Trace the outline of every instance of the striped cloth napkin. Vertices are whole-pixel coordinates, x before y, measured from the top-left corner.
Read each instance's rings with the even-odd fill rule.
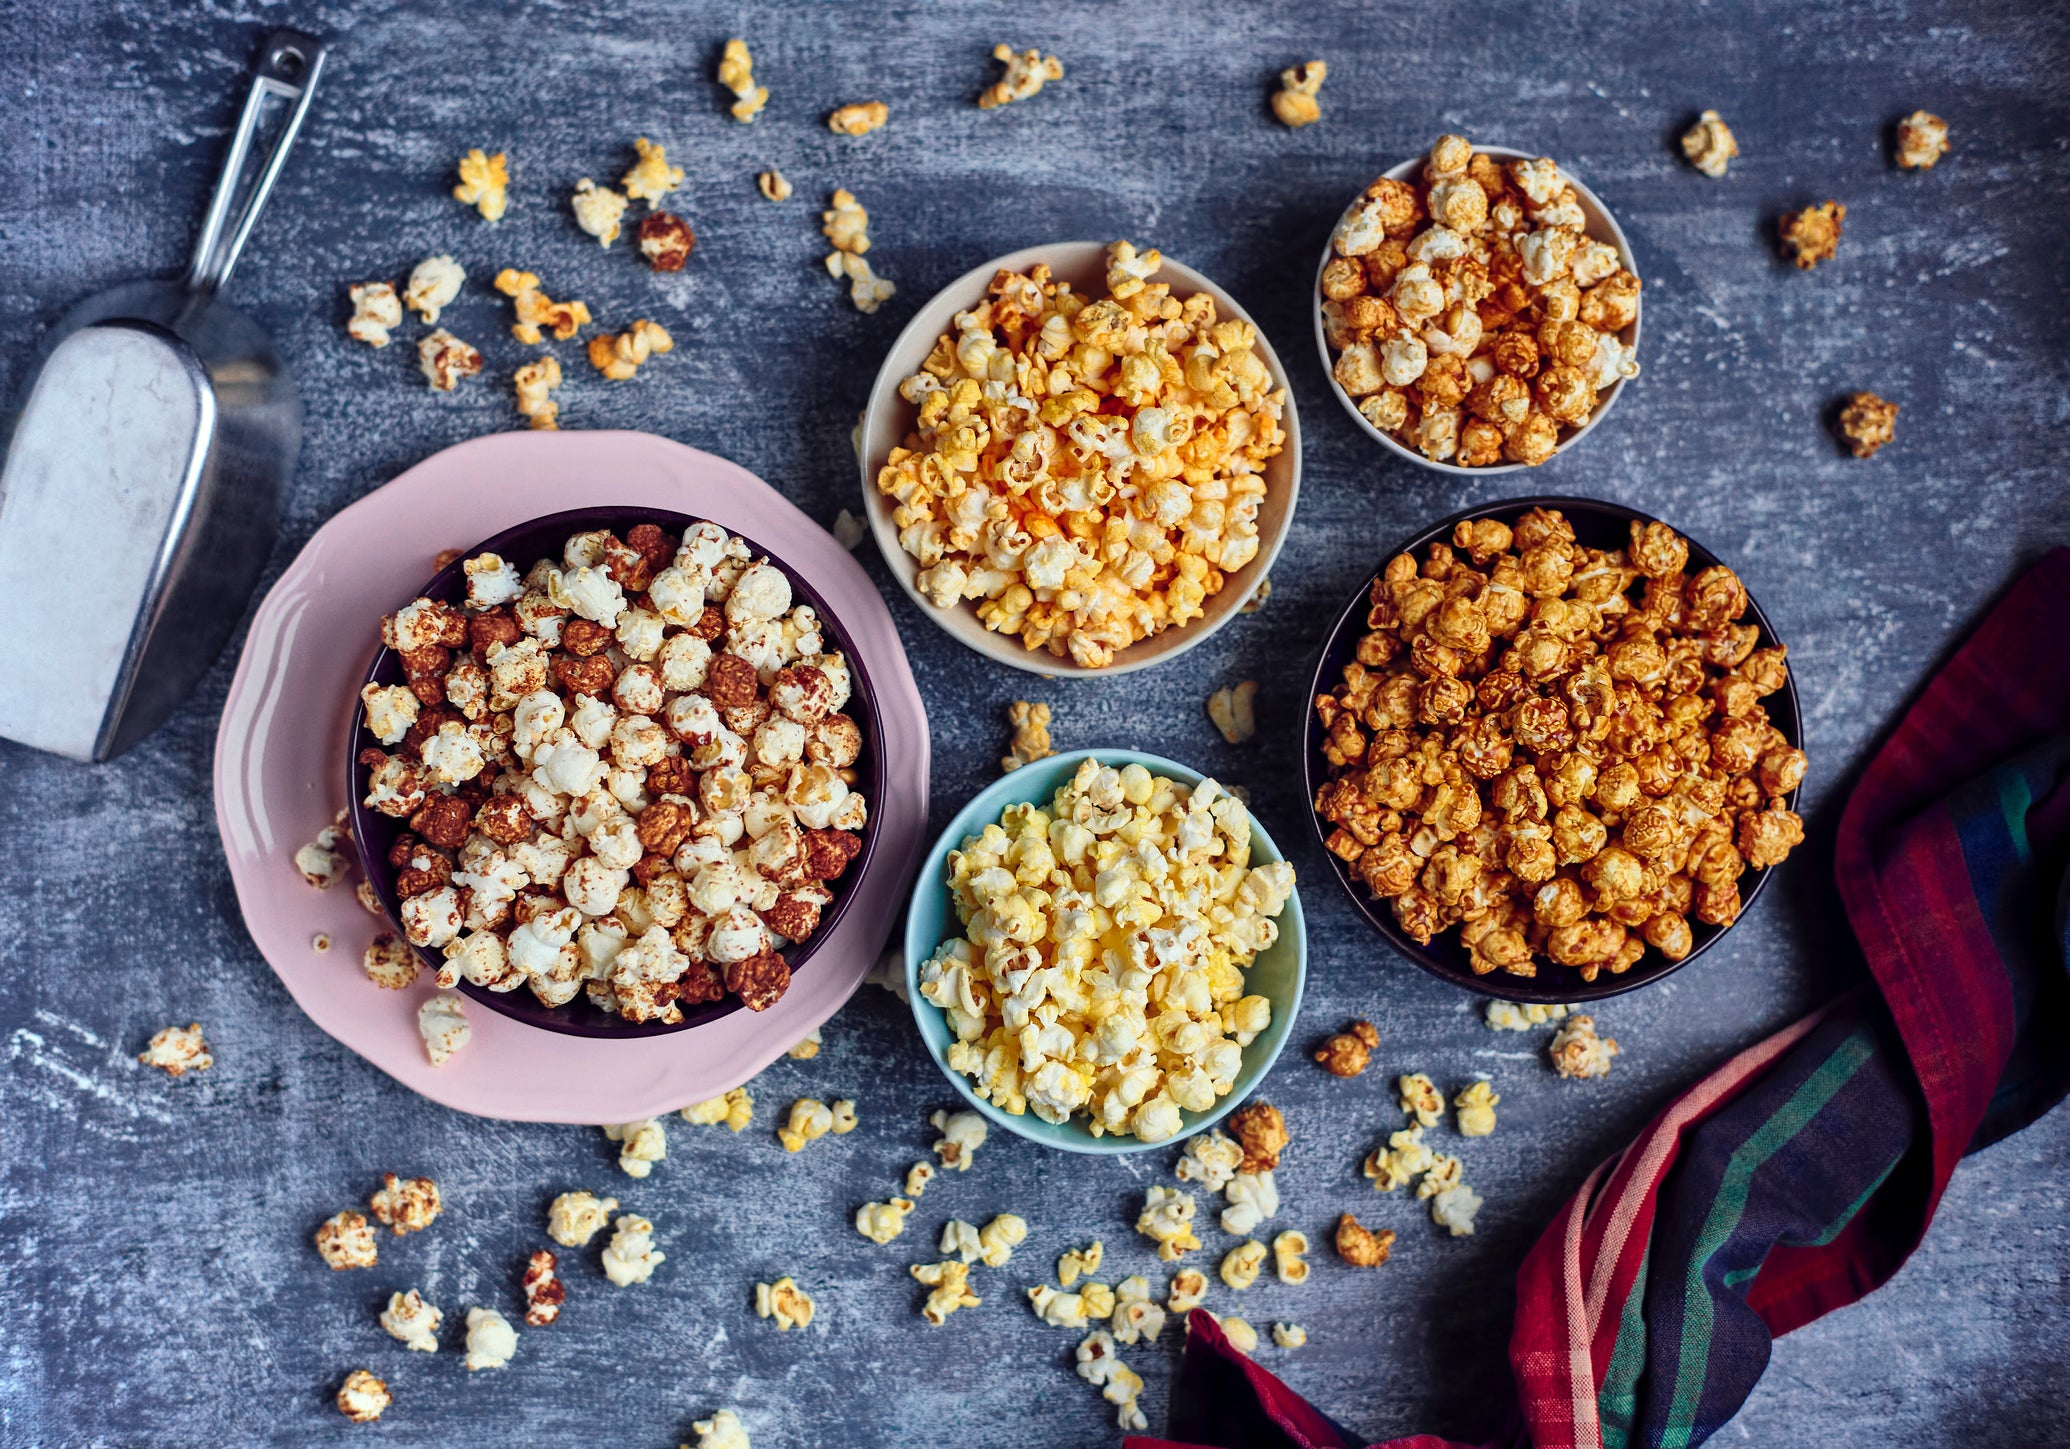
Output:
[[[1865,770],[1841,817],[1836,854],[1837,886],[1868,966],[1868,982],[1823,1009],[1747,1049],[1671,1102],[1628,1147],[1594,1171],[1539,1238],[1520,1271],[1510,1357],[1517,1402],[1506,1431],[1484,1449],[1678,1449],[1703,1443],[1736,1413],[1767,1365],[1773,1338],[1854,1301],[1886,1282],[1920,1242],[1958,1160],[2037,1119],[2070,1089],[2070,882],[2070,550],[2056,549],[2023,575],[1926,687]],[[1358,1440],[1229,1345],[1211,1318],[1196,1310],[1172,1396],[1168,1439],[1131,1436],[1124,1449],[1350,1449]],[[1389,1440],[1383,1449],[1468,1449],[1436,1435]]]

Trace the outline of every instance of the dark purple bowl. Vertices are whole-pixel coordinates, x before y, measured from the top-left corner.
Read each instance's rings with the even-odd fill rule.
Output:
[[[1367,923],[1424,971],[1466,991],[1517,1002],[1547,1004],[1598,1001],[1650,985],[1695,960],[1732,929],[1691,920],[1693,947],[1680,962],[1670,962],[1653,948],[1621,976],[1602,971],[1594,982],[1583,982],[1573,969],[1537,959],[1538,975],[1526,979],[1499,971],[1476,975],[1455,929],[1449,928],[1424,947],[1400,929],[1389,904],[1374,897],[1343,861],[1325,847],[1323,851],[1337,881]],[[1321,753],[1324,736],[1313,700],[1337,682],[1364,632],[1370,588],[1389,560],[1405,552],[1421,557],[1429,543],[1448,540],[1459,521],[1492,517],[1510,524],[1533,508],[1557,509],[1569,520],[1581,545],[1606,550],[1628,546],[1630,521],[1656,522],[1651,516],[1619,504],[1582,498],[1542,496],[1500,501],[1460,510],[1387,552],[1377,568],[1348,603],[1328,637],[1311,682],[1304,730],[1303,779],[1310,805],[1309,820],[1319,842],[1326,840],[1328,829],[1312,805],[1331,768]],[[1764,702],[1772,721],[1791,746],[1802,748],[1802,722],[1793,669],[1782,688]],[[1781,643],[1751,592],[1746,616],[1760,629],[1760,648]],[[1742,920],[1774,873],[1773,868],[1755,871],[1750,886],[1743,875]],[[1689,546],[1691,572],[1721,562],[1717,556],[1677,528]],[[1795,809],[1800,791],[1792,791],[1788,804]]]
[[[830,646],[845,655],[851,672],[852,696],[844,711],[855,719],[862,735],[858,788],[870,805],[870,819],[862,834],[862,848],[839,880],[831,884],[835,894],[812,938],[783,952],[795,976],[833,932],[854,895],[853,886],[868,869],[877,843],[876,812],[881,775],[879,756],[882,728],[868,671],[850,636],[819,594],[792,566],[735,529],[727,530],[785,572],[797,598],[814,608]],[[460,606],[466,593],[461,560],[487,551],[502,555],[522,572],[542,557],[559,558],[567,537],[589,530],[608,529],[620,534],[638,523],[655,523],[678,535],[705,519],[650,508],[605,506],[573,510],[533,520],[487,538],[438,573],[416,594]],[[476,1001],[509,1018],[550,1031],[591,1038],[641,1038],[685,1031],[722,1018],[743,1007],[737,995],[685,1008],[680,1023],[634,1023],[592,1007],[584,994],[559,1007],[547,1007],[523,985],[509,992],[493,992],[462,979],[458,988]],[[394,870],[386,858],[395,839],[407,830],[407,823],[365,807],[370,770],[357,759],[362,749],[381,745],[365,728],[364,706],[355,701],[346,765],[354,842],[364,879],[371,883],[390,922],[401,936]],[[394,652],[382,646],[363,682],[387,686],[405,682],[402,664]],[[418,956],[432,972],[445,964],[439,952],[417,947]],[[369,616],[369,627],[378,638],[378,616]]]

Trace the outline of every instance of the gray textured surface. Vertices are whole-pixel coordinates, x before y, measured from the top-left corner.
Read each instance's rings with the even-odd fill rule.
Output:
[[[1676,521],[1737,565],[1790,644],[1807,711],[1813,841],[1726,946],[1677,979],[1598,1014],[1626,1051],[1607,1083],[1559,1083],[1523,1039],[1484,1032],[1467,1003],[1390,956],[1326,887],[1307,894],[1315,950],[1302,1041],[1361,1013],[1384,1033],[1377,1070],[1341,1084],[1292,1054],[1266,1085],[1293,1125],[1282,1219],[1318,1236],[1344,1207],[1401,1230],[1395,1261],[1361,1276],[1322,1252],[1308,1287],[1254,1289],[1240,1311],[1307,1323],[1313,1345],[1265,1361],[1364,1434],[1493,1429],[1514,1268],[1548,1210],[1675,1088],[1824,996],[1851,967],[1823,850],[1843,785],[1872,738],[1950,640],[2022,563],[2070,534],[2062,482],[2070,22],[2038,5],[1593,5],[1584,11],[1252,6],[698,6],[634,0],[507,6],[167,6],[70,0],[1,9],[0,387],[16,387],[41,326],[98,284],[182,265],[257,26],[295,22],[340,42],[310,129],[232,289],[281,342],[308,399],[308,435],[273,570],[332,512],[438,447],[513,423],[505,380],[520,356],[482,279],[517,262],[611,319],[656,315],[680,345],[635,386],[605,387],[571,365],[566,423],[650,429],[737,458],[826,520],[855,495],[848,430],[888,339],[932,289],[983,258],[1045,238],[1131,236],[1204,268],[1248,303],[1289,361],[1310,444],[1302,505],[1270,607],[1180,663],[1116,686],[1049,687],[1059,744],[1140,743],[1243,781],[1283,840],[1305,833],[1292,755],[1305,674],[1328,618],[1391,541],[1464,502],[1519,492],[1519,479],[1463,487],[1385,458],[1342,415],[1314,362],[1305,302],[1317,247],[1347,194],[1442,129],[1553,152],[1618,211],[1648,282],[1643,376],[1601,433],[1521,486],[1619,498]],[[830,1024],[823,1056],[766,1073],[749,1133],[674,1127],[670,1159],[643,1185],[621,1178],[599,1133],[468,1120],[412,1098],[300,1017],[241,929],[212,824],[207,770],[229,659],[156,739],[99,771],[0,747],[0,939],[6,946],[0,1435],[9,1445],[386,1442],[673,1444],[717,1404],[742,1409],[759,1445],[1103,1443],[1110,1412],[1067,1371],[1073,1336],[1038,1326],[1017,1298],[1065,1245],[1101,1235],[1118,1273],[1152,1266],[1124,1221],[1162,1156],[1084,1166],[996,1136],[971,1174],[937,1185],[899,1244],[870,1248],[845,1222],[926,1147],[925,1112],[949,1100],[895,1000],[869,990]],[[2065,1441],[2068,1116],[2059,1113],[1961,1170],[1926,1247],[1883,1293],[1790,1337],[1725,1441],[2013,1445]],[[649,1287],[614,1291],[581,1254],[562,1323],[524,1336],[511,1372],[469,1377],[455,1352],[409,1356],[373,1323],[388,1290],[417,1284],[453,1316],[476,1301],[515,1311],[515,1278],[554,1191],[607,1188],[656,1220],[669,1260]],[[1385,1078],[1418,1067],[1448,1084],[1487,1070],[1504,1095],[1501,1131],[1465,1154],[1487,1205],[1476,1238],[1442,1241],[1413,1203],[1376,1198],[1356,1176],[1357,1155],[1394,1116]],[[376,355],[342,338],[345,284],[452,250],[478,279],[450,324],[488,350],[492,372],[449,399],[425,391],[403,346]],[[576,234],[559,200],[578,175],[617,176],[635,133],[668,141],[701,242],[688,272],[666,280]],[[993,771],[1005,702],[1031,685],[959,651],[891,594],[935,723],[937,821]],[[1035,1225],[1022,1256],[981,1278],[984,1306],[929,1331],[904,1270],[943,1219],[1011,1209]],[[367,1273],[326,1272],[307,1234],[391,1168],[440,1178],[449,1213]],[[874,263],[902,289],[881,315],[858,317],[818,267],[817,209],[840,184],[873,210]],[[1775,212],[1831,194],[1851,208],[1840,260],[1803,277],[1773,257]],[[1871,464],[1841,457],[1819,421],[1835,396],[1865,386],[1902,403],[1898,443]],[[489,231],[444,196],[453,157],[477,143],[514,153],[512,215]],[[977,112],[997,39],[1056,51],[1070,74],[1031,105]],[[865,1128],[786,1160],[769,1128],[798,1090],[859,1097]],[[753,128],[728,121],[709,71],[730,33],[748,36],[773,104]],[[1287,134],[1265,110],[1271,74],[1315,54],[1331,62],[1321,126]],[[1931,176],[1888,166],[1886,126],[1920,104],[1951,119],[1957,149]],[[1722,184],[1679,165],[1671,138],[1704,105],[1729,117],[1745,153]],[[789,1270],[820,1293],[824,1327],[779,1336],[747,1311],[752,1281]],[[171,1083],[132,1060],[152,1029],[203,1021],[220,1065]],[[1199,709],[1213,685],[1260,677],[1265,736],[1244,751],[1221,745]],[[352,1430],[328,1404],[346,1369],[386,1375],[399,1400],[381,1431]],[[825,111],[866,96],[891,102],[891,127],[859,143],[827,134]],[[1156,1426],[1177,1344],[1135,1350]],[[799,188],[782,208],[755,195],[752,173],[776,163]],[[66,581],[91,578],[88,539],[66,551]]]

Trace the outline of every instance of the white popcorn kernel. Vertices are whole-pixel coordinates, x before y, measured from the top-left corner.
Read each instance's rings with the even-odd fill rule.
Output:
[[[650,1174],[653,1164],[666,1158],[667,1148],[665,1128],[658,1119],[645,1119],[629,1123],[605,1125],[602,1130],[610,1141],[621,1144],[618,1162],[620,1169],[632,1178],[645,1178]]]
[[[470,1371],[506,1367],[517,1348],[517,1334],[501,1313],[492,1308],[474,1307],[468,1310],[465,1367]]]
[[[644,1217],[628,1214],[615,1219],[613,1236],[602,1253],[601,1262],[607,1277],[614,1285],[623,1287],[648,1281],[656,1267],[667,1258],[665,1254],[655,1249],[653,1242],[653,1223]]]
[[[393,1293],[379,1319],[381,1326],[412,1351],[435,1352],[437,1348],[437,1333],[443,1318],[442,1311],[425,1301],[417,1290]]]
[[[417,264],[409,277],[403,298],[404,305],[418,313],[425,325],[436,325],[442,309],[459,295],[465,280],[465,272],[449,254],[426,258]]]
[[[471,1029],[458,992],[443,991],[424,1002],[418,1009],[417,1025],[429,1059],[434,1067],[441,1066],[455,1054],[466,1046],[471,1038]]]
[[[615,1198],[599,1198],[585,1190],[559,1194],[548,1207],[547,1234],[565,1247],[586,1247],[595,1234],[608,1223],[610,1214],[619,1205]]]

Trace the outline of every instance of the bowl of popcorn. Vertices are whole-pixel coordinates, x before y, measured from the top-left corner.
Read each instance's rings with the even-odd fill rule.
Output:
[[[1448,518],[1403,545],[1350,603],[1327,642],[1313,681],[1303,765],[1317,829],[1338,881],[1371,924],[1426,971],[1467,989],[1514,1001],[1556,1004],[1605,998],[1661,979],[1712,947],[1742,916],[1804,833],[1795,808],[1806,767],[1798,699],[1782,643],[1737,576],[1702,546],[1637,510],[1587,499],[1535,498],[1479,506]]]
[[[921,309],[894,344],[871,391],[859,451],[871,529],[893,575],[933,622],[992,660],[1046,675],[1118,674],[1160,663],[1201,642],[1237,614],[1266,576],[1283,542],[1298,493],[1301,453],[1298,419],[1277,354],[1227,291],[1194,270],[1123,241],[1062,243],[1016,251],[966,273]]]
[[[1475,147],[1458,135],[1445,135],[1427,155],[1399,164],[1365,189],[1345,210],[1324,249],[1317,280],[1316,344],[1336,395],[1366,433],[1412,461],[1441,471],[1487,473],[1537,465],[1571,446],[1601,421],[1639,368],[1640,285],[1622,229],[1593,193],[1550,159],[1502,147]]]
[[[380,620],[379,649],[360,695],[347,764],[355,841],[366,883],[415,956],[398,942],[394,986],[408,984],[421,960],[438,978],[504,1015],[548,1030],[590,1037],[638,1037],[685,1030],[739,1010],[772,1007],[839,918],[871,857],[881,731],[863,661],[812,585],[749,540],[708,521],[646,509],[599,507],[551,515],[500,533],[442,567],[414,600]]]
[[[1041,759],[1004,776],[969,802],[937,840],[921,869],[904,936],[909,993],[923,1039],[950,1082],[985,1117],[1020,1136],[1067,1151],[1114,1154],[1142,1150],[1206,1129],[1238,1104],[1268,1072],[1291,1028],[1303,991],[1307,938],[1292,866],[1238,798],[1198,771],[1160,757],[1127,750],[1086,750]]]

